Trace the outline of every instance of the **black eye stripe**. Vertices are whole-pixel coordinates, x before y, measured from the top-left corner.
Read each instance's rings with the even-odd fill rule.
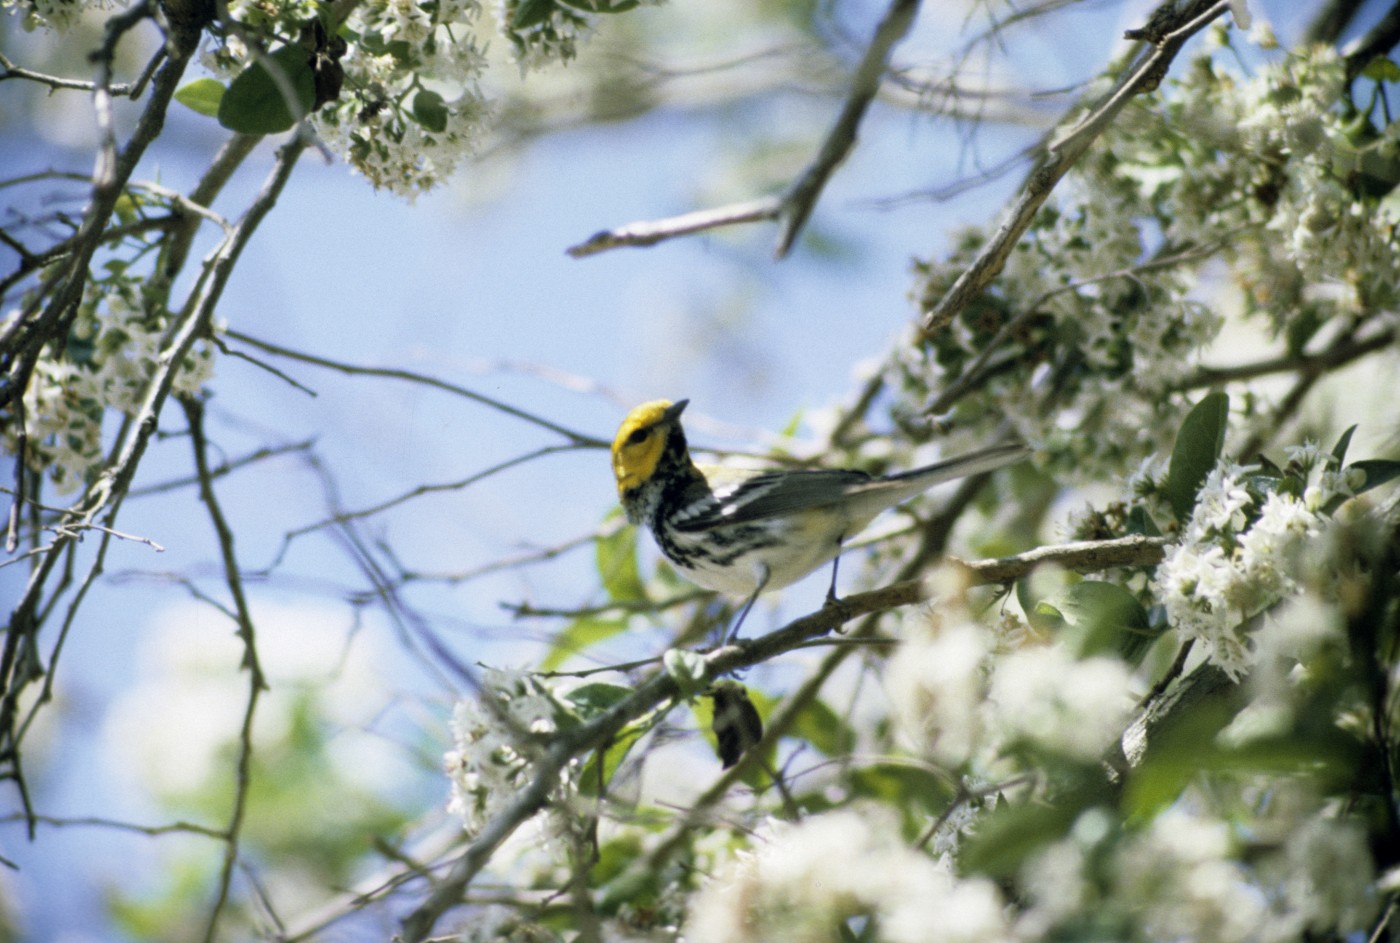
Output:
[[[643,427],[635,430],[629,435],[627,441],[631,444],[637,444],[643,442],[650,435],[651,427]]]

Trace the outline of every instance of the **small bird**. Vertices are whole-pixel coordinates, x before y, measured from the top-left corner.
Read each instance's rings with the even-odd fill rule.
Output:
[[[733,640],[759,593],[788,585],[839,557],[843,540],[861,531],[880,512],[905,501],[941,482],[997,469],[1025,459],[1031,451],[1021,443],[994,446],[911,471],[877,478],[859,470],[788,470],[758,471],[695,465],[679,418],[689,402],[659,400],[638,405],[624,419],[612,445],[612,463],[621,502],[630,523],[648,526],[662,554],[692,583],[746,600],[727,639]],[[836,566],[833,562],[829,602],[836,598]]]

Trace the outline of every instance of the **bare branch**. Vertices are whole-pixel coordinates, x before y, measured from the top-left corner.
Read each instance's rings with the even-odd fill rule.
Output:
[[[782,201],[774,196],[756,200],[693,212],[658,220],[632,223],[615,229],[600,231],[583,242],[568,248],[566,253],[576,259],[620,247],[648,247],[672,238],[732,225],[778,219],[782,205]]]
[[[1204,366],[1194,375],[1179,383],[1178,389],[1187,390],[1216,386],[1283,372],[1296,372],[1312,375],[1339,368],[1373,353],[1386,349],[1395,342],[1397,332],[1394,327],[1386,327],[1366,337],[1358,338],[1351,334],[1340,335],[1333,344],[1315,354],[1285,354],[1235,366],[1219,367]]]
[[[424,385],[460,396],[558,434],[569,440],[575,447],[608,448],[611,442],[563,426],[496,399],[440,379],[408,370],[354,365],[295,350],[256,338],[238,331],[228,330],[226,337],[258,348],[266,352],[318,366],[348,375],[370,376],[396,379]]]
[[[859,64],[841,112],[819,148],[815,158],[781,197],[771,197],[693,212],[661,220],[634,223],[612,230],[605,230],[566,250],[575,259],[619,247],[645,247],[679,236],[742,223],[773,220],[780,222],[775,258],[785,257],[809,216],[828,179],[854,146],[859,125],[879,89],[892,49],[908,32],[919,9],[919,0],[892,0]]]
[[[919,0],[892,0],[874,35],[855,74],[850,92],[834,125],[823,142],[814,160],[783,196],[779,219],[780,225],[775,257],[784,258],[799,234],[828,179],[854,146],[859,125],[878,90],[894,46],[906,36],[919,9]]]
[[[226,832],[226,842],[216,898],[206,925],[205,942],[210,943],[215,939],[220,918],[229,896],[233,874],[237,863],[239,842],[251,783],[252,728],[258,702],[267,685],[257,652],[255,629],[243,586],[243,579],[234,548],[234,537],[214,491],[203,424],[203,406],[197,399],[182,396],[179,400],[186,414],[201,500],[205,505],[217,538],[225,580],[232,602],[239,635],[244,647],[242,667],[249,672],[249,691],[239,735],[239,750],[236,766],[233,806]]]
[[[330,526],[375,515],[425,495],[439,492],[461,490],[506,470],[548,455],[593,447],[571,443],[562,445],[546,446],[508,459],[465,478],[449,482],[419,485],[405,492],[371,506],[357,510],[340,512],[333,516],[288,532],[285,539],[289,541],[304,534]]]
[[[929,304],[920,321],[925,334],[941,330],[979,294],[1001,272],[1009,255],[1057,184],[1133,96],[1154,89],[1185,42],[1228,9],[1227,0],[1194,0],[1178,12],[1169,2],[1154,15],[1154,26],[1159,15],[1167,16],[1166,26],[1159,35],[1152,35],[1152,49],[1129,67],[1114,89],[1064,136],[1048,145],[1044,159],[1032,171],[1024,187],[998,229],[971,264],[939,300]]]
[[[0,52],[0,82],[9,79],[25,79],[45,85],[54,90],[72,90],[90,92],[95,91],[96,83],[91,81],[79,80],[49,75],[17,66],[4,54]],[[108,89],[111,93],[124,96],[130,93],[132,86],[118,83],[109,85]]]
[[[535,762],[533,778],[502,811],[487,823],[434,889],[403,922],[403,938],[411,943],[425,939],[442,916],[460,903],[467,888],[507,837],[545,805],[565,766],[583,753],[609,742],[628,723],[658,709],[681,694],[675,680],[661,669],[637,685],[632,695],[591,721],[560,732],[543,756]],[[705,655],[706,676],[713,679],[756,665],[793,649],[813,638],[825,635],[856,618],[929,599],[934,589],[924,580],[915,579],[843,598],[764,636],[721,647]],[[962,563],[975,583],[999,583],[1019,578],[1039,566],[1051,563],[1077,570],[1153,565],[1162,559],[1165,542],[1159,538],[1132,537],[1109,541],[1076,543],[1044,548],[1007,558]],[[843,647],[828,657],[845,657]]]

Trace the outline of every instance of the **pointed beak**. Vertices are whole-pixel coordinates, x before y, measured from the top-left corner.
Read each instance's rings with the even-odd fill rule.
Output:
[[[680,416],[687,406],[689,401],[688,399],[683,399],[674,403],[663,412],[662,420],[666,422],[673,422],[679,419]]]

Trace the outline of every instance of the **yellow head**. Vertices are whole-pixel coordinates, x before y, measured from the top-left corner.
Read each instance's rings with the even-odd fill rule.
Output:
[[[631,410],[622,423],[612,445],[612,463],[620,496],[637,487],[653,475],[664,454],[673,429],[688,401],[682,400],[674,404],[666,399],[642,404]]]

